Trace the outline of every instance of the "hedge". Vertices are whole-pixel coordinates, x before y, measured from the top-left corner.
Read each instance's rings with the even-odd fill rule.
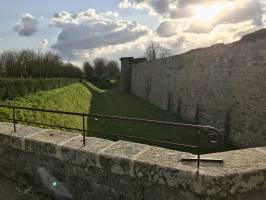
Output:
[[[29,79],[9,78],[0,78],[0,99],[3,100],[8,100],[27,95],[31,93],[37,92],[43,90],[47,90],[61,87],[72,84],[73,83],[78,81],[78,79],[63,78],[59,78],[39,79]]]

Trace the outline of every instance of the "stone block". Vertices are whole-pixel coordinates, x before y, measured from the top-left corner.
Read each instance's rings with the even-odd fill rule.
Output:
[[[86,145],[84,148],[83,143],[83,138],[82,136],[78,136],[68,142],[60,147],[59,148],[60,153],[60,157],[63,161],[68,162],[86,167],[91,166],[96,166],[96,153],[102,149],[112,144],[113,142],[111,141],[98,138],[90,137],[86,137]]]

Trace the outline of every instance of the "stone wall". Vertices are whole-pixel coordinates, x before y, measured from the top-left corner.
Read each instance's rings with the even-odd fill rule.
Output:
[[[17,125],[17,132],[13,134],[13,125],[0,122],[0,175],[19,183],[32,186],[34,191],[43,194],[43,199],[112,200],[235,200],[253,200],[264,199],[266,195],[266,148],[264,147],[204,155],[205,158],[218,158],[223,159],[224,163],[202,163],[198,172],[195,163],[191,162],[186,163],[181,162],[181,158],[191,158],[195,155],[141,144],[123,141],[115,142],[98,138],[87,137],[85,148],[82,144],[82,135],[60,131],[43,129],[21,125]]]
[[[135,64],[136,64],[147,61],[146,60],[146,58],[139,58],[135,59],[132,57],[124,57],[120,59],[121,61],[121,67],[120,84],[120,88],[121,92],[126,93],[130,92],[131,90],[131,83],[132,69],[132,65]]]
[[[120,59],[121,61],[121,66],[120,83],[120,90],[125,93],[130,92],[131,90],[131,71],[132,61],[135,59],[132,57],[125,57]]]
[[[185,120],[202,124],[211,125],[215,126],[223,130],[225,139],[228,143],[241,147],[252,147],[266,145],[266,42],[266,28],[252,34],[244,36],[241,40],[230,44],[217,44],[207,48],[193,50],[183,54],[162,59],[132,65],[131,70],[131,91],[132,93],[148,102],[166,110],[179,114]]]

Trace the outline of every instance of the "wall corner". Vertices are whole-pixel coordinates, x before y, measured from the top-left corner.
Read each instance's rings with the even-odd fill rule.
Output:
[[[123,57],[121,58],[120,59],[121,63],[121,67],[120,84],[120,91],[124,93],[130,93],[131,91],[131,74],[132,66],[134,59],[133,57]]]
[[[124,93],[130,93],[131,91],[131,82],[132,72],[132,68],[134,64],[137,64],[148,61],[145,59],[147,58],[141,58],[127,57],[124,57],[120,58],[121,63],[121,67],[120,84],[120,91]]]

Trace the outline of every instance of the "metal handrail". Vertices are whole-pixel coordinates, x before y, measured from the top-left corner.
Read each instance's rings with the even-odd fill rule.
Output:
[[[76,130],[77,131],[82,131],[83,135],[83,145],[86,146],[86,133],[88,132],[95,133],[99,133],[112,136],[123,138],[137,139],[138,140],[154,142],[165,144],[169,144],[179,146],[187,147],[197,149],[197,159],[183,159],[183,161],[188,161],[197,160],[197,168],[199,169],[201,158],[200,160],[201,152],[201,136],[202,130],[207,130],[211,132],[211,134],[209,133],[210,139],[209,137],[209,142],[214,143],[218,143],[221,139],[221,132],[217,128],[210,126],[198,125],[172,122],[153,120],[148,119],[134,118],[115,116],[108,115],[92,114],[76,112],[61,111],[35,108],[5,105],[0,105],[0,107],[12,109],[13,118],[9,119],[5,118],[7,120],[12,120],[13,124],[14,132],[16,132],[16,123],[19,122],[24,122],[24,123],[40,125],[60,128]],[[85,127],[85,117],[92,117],[96,120],[98,119],[96,118],[109,119],[123,121],[135,122],[152,124],[156,124],[170,126],[180,127],[193,128],[198,130],[197,134],[198,144],[196,145],[184,144],[164,141],[144,138],[123,135],[105,132],[87,130]],[[23,110],[39,112],[54,113],[58,114],[78,116],[82,117],[82,129],[79,129],[48,124],[33,122],[22,120],[16,119],[16,112],[15,114],[16,109]],[[208,161],[221,162],[223,160],[218,159],[208,159]],[[204,161],[206,160],[201,160]]]

